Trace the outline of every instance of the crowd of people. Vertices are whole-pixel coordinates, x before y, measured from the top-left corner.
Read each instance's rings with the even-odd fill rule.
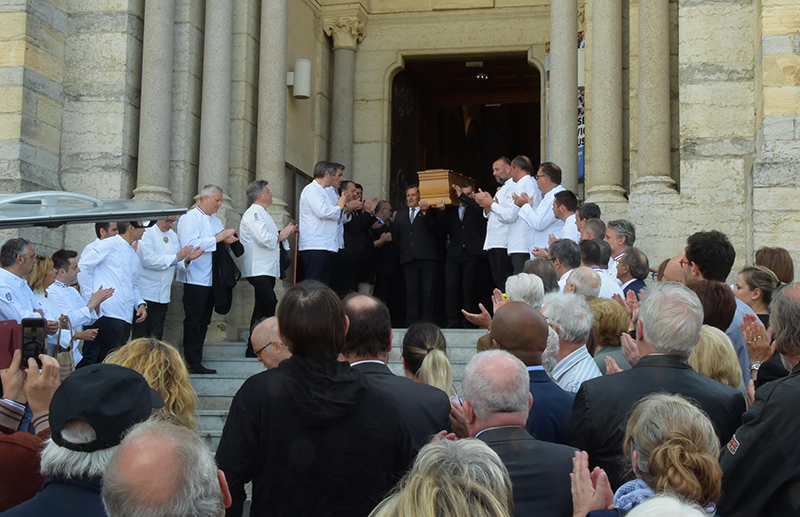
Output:
[[[210,185],[173,233],[170,219],[146,230],[140,222],[97,224],[97,239],[80,254],[66,249],[38,258],[29,242],[12,238],[0,248],[1,319],[44,318],[48,342],[38,357],[24,361],[18,349],[2,374],[3,398],[0,402],[0,515],[219,516],[259,515],[426,516],[778,516],[799,515],[800,466],[790,442],[800,419],[791,407],[800,382],[800,297],[790,255],[783,248],[762,248],[728,286],[736,254],[728,238],[717,230],[697,232],[651,275],[647,256],[634,246],[636,228],[627,220],[601,221],[599,208],[562,189],[557,165],[544,162],[535,173],[526,157],[496,160],[493,171],[501,186],[494,196],[465,184],[454,186],[460,205],[441,208],[419,201],[419,188],[407,189],[407,208],[394,212],[386,201],[363,200],[356,184],[342,180],[343,165],[320,162],[300,204],[300,224],[278,229],[266,211],[273,199],[265,182],[253,182],[246,191],[251,204],[238,230],[224,228],[215,216],[223,191]],[[215,457],[199,437],[189,373],[210,373],[201,363],[204,337],[212,311],[231,307],[232,253],[242,256],[243,275],[254,288],[256,301],[248,347],[267,370],[248,378],[233,398]],[[445,335],[433,316],[432,290],[440,258],[449,272],[446,323],[486,328],[456,390]],[[381,298],[380,269],[364,266],[389,247],[395,247],[405,289],[408,324],[400,355],[405,376],[394,375],[387,365],[393,342],[393,300]],[[184,354],[161,340],[174,272],[184,285]],[[292,286],[278,303],[274,291],[285,241],[299,229],[299,254],[307,279]],[[489,312],[476,291],[466,293],[482,260],[490,265],[494,287],[488,289]],[[69,350],[78,368],[67,376],[52,354]],[[450,238],[444,257],[436,250],[442,236]]]

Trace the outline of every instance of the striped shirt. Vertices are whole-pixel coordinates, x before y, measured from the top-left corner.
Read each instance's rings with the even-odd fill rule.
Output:
[[[576,393],[583,382],[598,377],[602,375],[593,359],[589,354],[585,345],[584,345],[557,363],[553,370],[552,376],[554,380],[561,388],[570,393]]]

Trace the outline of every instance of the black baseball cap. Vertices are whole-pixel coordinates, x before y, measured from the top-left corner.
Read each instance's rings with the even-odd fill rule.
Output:
[[[147,420],[153,410],[164,408],[164,402],[159,393],[150,388],[144,377],[133,369],[111,364],[97,364],[79,369],[67,377],[57,389],[50,404],[49,418],[52,440],[57,444],[73,451],[90,452],[109,448],[119,444],[127,430],[135,424]],[[74,443],[66,441],[61,434],[67,422],[72,420],[82,421],[90,425],[96,433],[96,439],[87,443]]]

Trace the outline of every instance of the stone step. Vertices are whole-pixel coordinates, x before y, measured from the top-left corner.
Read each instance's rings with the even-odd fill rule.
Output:
[[[245,354],[246,346],[244,342],[206,342],[203,347],[203,353],[204,361],[221,358],[245,358]]]
[[[227,411],[231,404],[235,393],[225,395],[209,394],[202,392],[197,392],[197,400],[195,412],[205,410],[223,410]]]
[[[211,395],[220,395],[233,396],[249,376],[232,374],[214,374],[210,375],[190,375],[191,381],[196,393],[206,396]]]
[[[239,375],[246,378],[258,373],[265,371],[264,365],[255,358],[248,358],[243,357],[239,358],[208,358],[204,359],[203,364],[209,368],[216,369],[219,375]]]
[[[199,424],[199,428],[205,431],[212,431],[217,430],[222,431],[228,415],[228,408],[223,409],[203,410],[195,410],[195,416]]]
[[[201,428],[197,430],[201,437],[212,452],[216,453],[217,448],[222,434],[222,430],[205,430]]]

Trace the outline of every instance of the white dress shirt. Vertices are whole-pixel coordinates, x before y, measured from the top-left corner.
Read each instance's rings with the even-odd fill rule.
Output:
[[[146,303],[139,292],[138,281],[139,259],[132,247],[122,236],[117,235],[103,240],[92,250],[86,255],[82,256],[79,265],[81,271],[78,275],[79,281],[83,288],[95,293],[100,287],[107,288],[112,287],[116,290],[111,297],[103,301],[99,309],[100,317],[108,317],[118,319],[130,324],[133,314],[140,305]]]
[[[597,273],[600,278],[601,282],[600,294],[597,296],[600,298],[612,298],[614,294],[618,294],[624,299],[624,294],[622,288],[617,284],[616,279],[611,278],[605,271],[599,267],[593,267],[592,269]]]
[[[316,180],[312,180],[310,184],[305,187],[301,193],[299,209],[299,242],[298,251],[315,250],[324,250],[337,253],[340,248],[339,231],[339,225],[343,211],[332,200],[330,193]]]
[[[508,244],[508,225],[502,222],[495,211],[491,210],[488,214],[484,211],[484,216],[487,220],[486,236],[483,249],[486,250],[497,248],[506,249]],[[498,206],[508,206],[509,203],[514,204],[511,196],[514,186],[514,182],[509,179],[496,191],[494,199]]]
[[[560,236],[556,234],[556,237],[564,239],[570,239],[576,243],[580,243],[580,233],[578,230],[576,222],[576,215],[572,214],[564,221],[564,225],[561,232]]]
[[[178,282],[208,287],[212,287],[212,255],[217,246],[216,235],[224,229],[220,220],[214,215],[207,215],[198,205],[179,219],[177,232],[180,248],[187,246],[198,247],[204,252],[201,256],[191,262],[191,267],[187,269],[178,269]]]
[[[565,190],[562,185],[557,185],[546,193],[543,196],[541,201],[535,209],[529,204],[523,205],[520,210],[519,217],[524,220],[533,231],[532,243],[532,247],[545,248],[549,247],[549,236],[551,233],[560,238],[564,226],[564,222],[556,218],[553,210],[554,198],[557,193]]]
[[[527,222],[519,217],[520,209],[513,201],[512,194],[527,193],[534,202],[534,207],[538,207],[541,203],[541,194],[533,178],[529,175],[525,175],[518,181],[512,181],[512,189],[508,196],[508,201],[502,205],[497,202],[493,203],[491,208],[501,222],[508,225],[508,235],[507,246],[508,254],[517,253],[526,253],[530,255],[533,247],[533,235]]]
[[[170,302],[171,294],[171,288],[176,268],[186,268],[184,261],[177,261],[177,255],[181,248],[177,234],[171,229],[164,232],[157,225],[146,229],[142,238],[138,243],[136,252],[139,258],[139,289],[142,296],[145,300],[165,304]]]
[[[621,287],[622,283],[617,277],[617,268],[618,264],[621,259],[625,254],[625,251],[615,256],[612,256],[609,261],[609,266],[607,272],[610,277],[614,279],[616,283]]]
[[[99,243],[102,242],[100,238],[96,238],[96,239],[85,246],[80,255],[82,257],[92,250],[96,248]],[[90,288],[81,288],[79,293],[82,297],[84,301],[84,304],[88,304],[90,298],[93,292]]]
[[[559,294],[564,294],[564,290],[566,286],[569,276],[573,270],[574,269],[571,269],[567,271],[559,278],[558,282],[559,288]]]
[[[280,273],[280,251],[278,239],[279,231],[273,219],[261,205],[254,203],[245,212],[242,217],[239,229],[239,237],[244,249],[244,253],[241,258],[242,274],[245,278],[261,276],[278,277]]]
[[[5,269],[0,268],[0,320],[15,320],[19,323],[24,318],[42,318],[41,314],[33,311],[43,308],[32,292],[25,279],[21,278]]]

